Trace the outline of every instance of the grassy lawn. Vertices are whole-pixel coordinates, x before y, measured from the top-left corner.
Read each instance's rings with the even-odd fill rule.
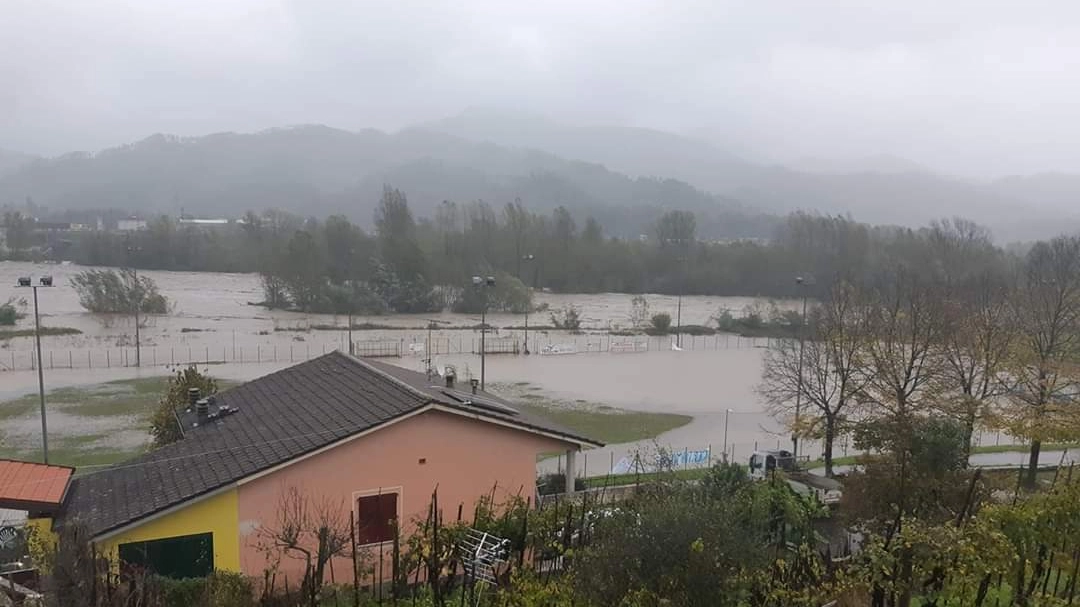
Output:
[[[693,420],[691,416],[667,413],[636,412],[581,400],[572,401],[557,399],[545,394],[542,389],[526,381],[492,385],[491,391],[510,401],[527,413],[545,418],[579,434],[609,444],[631,442],[653,438],[689,423]]]
[[[81,330],[69,327],[41,327],[41,336],[57,336],[81,334]],[[0,341],[21,337],[31,337],[35,335],[34,329],[21,329],[19,330],[0,330]]]
[[[148,429],[148,420],[166,387],[168,376],[120,380],[89,386],[57,388],[46,393],[47,412],[61,414],[49,419],[49,463],[79,467],[110,464],[125,460],[141,453],[146,447],[140,440],[140,433]],[[0,424],[0,458],[41,460],[41,451],[37,436],[15,442],[6,438]],[[39,398],[37,394],[31,394],[0,403],[0,420],[18,420],[23,423],[26,417],[37,417]],[[219,389],[229,388],[233,383],[218,381]]]
[[[548,419],[584,436],[609,444],[630,442],[657,437],[663,433],[687,424],[694,418],[688,416],[675,414],[634,412],[609,408],[591,410],[554,407],[526,402],[518,402],[517,406],[529,413]]]

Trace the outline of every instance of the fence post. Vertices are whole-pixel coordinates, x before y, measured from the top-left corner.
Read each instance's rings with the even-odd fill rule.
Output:
[[[209,349],[207,345],[205,349],[205,355],[206,363],[208,366],[210,362],[209,359]]]
[[[108,349],[106,349],[107,368],[111,367],[110,353]]]
[[[72,352],[73,351],[69,350],[69,369],[72,369],[73,367],[73,361]]]
[[[53,351],[50,351],[50,369],[54,369],[55,368],[54,363]]]
[[[261,344],[257,344],[257,362],[261,364]]]
[[[156,366],[156,347],[155,347],[151,350],[152,354],[152,365]]]
[[[290,344],[290,362],[293,362],[294,353],[294,349],[293,344]]]

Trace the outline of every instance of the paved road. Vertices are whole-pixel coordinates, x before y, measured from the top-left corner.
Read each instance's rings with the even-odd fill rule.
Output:
[[[1016,451],[1014,452],[990,453],[973,454],[969,460],[970,465],[974,467],[1001,468],[1027,466],[1029,455],[1027,451]],[[1065,451],[1058,450],[1040,452],[1039,466],[1056,466],[1061,464],[1080,463],[1080,448],[1075,450]],[[835,473],[842,473],[850,471],[853,466],[847,465],[833,467]],[[824,467],[815,469],[811,471],[818,474],[824,474]]]

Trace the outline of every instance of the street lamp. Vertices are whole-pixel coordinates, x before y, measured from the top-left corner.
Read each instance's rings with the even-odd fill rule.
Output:
[[[19,287],[27,287],[33,289],[35,327],[35,338],[37,353],[37,362],[38,372],[43,454],[43,462],[48,465],[47,420],[46,416],[45,395],[43,379],[42,352],[40,337],[40,321],[37,291],[38,287],[53,287],[53,280],[51,276],[44,276],[39,279],[39,284],[35,285],[30,277],[20,277],[17,283]]]
[[[493,276],[482,277],[480,276],[472,276],[473,287],[482,292],[481,327],[481,373],[480,386],[481,390],[485,390],[486,360],[486,333],[487,329],[486,320],[486,314],[488,303],[487,289],[495,287],[496,282]]]
[[[134,310],[135,330],[136,352],[136,367],[141,367],[140,326],[139,316],[142,299],[141,288],[137,273],[137,269],[131,262],[131,253],[141,251],[141,247],[133,246],[130,245],[125,248],[128,253],[128,263],[132,270],[134,281]]]
[[[535,279],[536,267],[534,264],[534,283],[532,287],[526,286],[530,291],[530,295],[529,299],[526,303],[526,307],[524,323],[524,347],[523,351],[525,355],[529,355],[530,353],[528,346],[528,325],[529,313],[532,305],[531,296],[531,292],[535,287]],[[529,254],[522,257],[522,260],[528,262],[535,262],[535,255]]]
[[[723,453],[724,461],[727,462],[728,431],[729,415],[734,412],[731,408],[727,408],[725,414],[724,434],[723,449]]]
[[[803,389],[803,369],[806,319],[807,311],[807,296],[805,288],[806,284],[804,277],[798,275],[795,279],[797,287],[802,295],[802,312],[801,323],[799,329],[799,347],[797,387],[794,430],[792,437],[793,449],[793,454],[797,459],[798,453],[798,437],[801,409],[801,397]]]

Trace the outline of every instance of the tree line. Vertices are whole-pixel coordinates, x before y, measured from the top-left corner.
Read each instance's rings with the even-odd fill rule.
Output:
[[[1064,236],[1035,244],[1024,257],[1009,256],[994,247],[987,232],[964,220],[937,223],[920,235],[917,246],[902,246],[881,259],[876,272],[861,275],[843,271],[817,287],[822,296],[810,313],[803,340],[776,340],[767,352],[760,390],[776,416],[787,422],[796,436],[821,438],[828,473],[832,473],[833,446],[840,435],[853,435],[858,446],[899,454],[898,468],[912,452],[918,427],[931,418],[952,418],[962,430],[966,463],[974,433],[1002,430],[1031,442],[1026,482],[1034,485],[1042,443],[1080,440],[1080,278],[1080,237]]]
[[[910,258],[933,256],[933,228],[915,229],[866,225],[847,217],[794,213],[782,219],[769,240],[707,241],[698,236],[698,217],[689,211],[669,210],[641,230],[640,238],[611,237],[593,217],[579,223],[570,209],[560,206],[549,214],[534,213],[519,199],[497,208],[484,202],[461,204],[445,200],[430,217],[415,218],[404,192],[386,187],[375,213],[373,230],[366,230],[340,215],[321,220],[273,210],[247,213],[240,222],[211,228],[181,224],[165,216],[150,221],[146,229],[124,234],[104,231],[79,234],[71,247],[71,258],[80,264],[173,270],[261,273],[268,305],[314,311],[384,311],[415,312],[469,305],[471,278],[476,275],[498,275],[514,291],[542,288],[560,292],[607,292],[761,296],[774,297],[821,296],[831,277],[842,275],[868,279],[884,271],[898,252]],[[1011,256],[989,244],[976,262],[1005,265]],[[520,307],[521,293],[509,296]],[[808,277],[801,286],[794,277]]]

